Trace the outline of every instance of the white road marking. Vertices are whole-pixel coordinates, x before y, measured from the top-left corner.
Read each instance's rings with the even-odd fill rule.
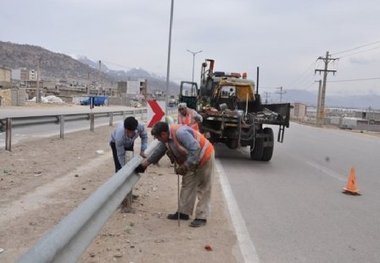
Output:
[[[230,214],[233,226],[235,230],[239,244],[240,249],[245,262],[254,263],[259,263],[259,259],[254,245],[248,233],[247,227],[238,207],[234,196],[233,195],[228,179],[225,174],[222,166],[220,162],[216,159],[216,168],[219,174],[220,181],[221,185]]]

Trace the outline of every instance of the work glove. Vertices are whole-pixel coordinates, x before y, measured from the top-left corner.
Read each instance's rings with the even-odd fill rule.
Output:
[[[144,173],[146,169],[146,167],[142,164],[139,165],[139,166],[135,168],[135,172],[138,173]]]
[[[169,149],[166,153],[166,154],[170,160],[171,163],[173,164],[175,162],[175,158],[173,154]]]
[[[185,165],[182,165],[175,167],[175,170],[176,174],[182,175],[186,175],[186,174],[188,171],[188,167]]]

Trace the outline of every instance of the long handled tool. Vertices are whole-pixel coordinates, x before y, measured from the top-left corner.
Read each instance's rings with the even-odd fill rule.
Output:
[[[177,196],[178,208],[177,212],[178,210],[178,227],[180,227],[180,176],[177,172]]]
[[[180,176],[178,172],[177,171],[177,164],[175,161],[174,164],[175,171],[177,175],[177,215],[178,227],[180,227]]]

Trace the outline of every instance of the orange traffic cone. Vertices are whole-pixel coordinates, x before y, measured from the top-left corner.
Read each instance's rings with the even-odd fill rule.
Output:
[[[343,188],[343,193],[347,194],[356,195],[362,195],[359,193],[359,189],[357,188],[356,179],[356,174],[355,169],[353,166],[350,171],[350,172],[347,183],[346,187]]]

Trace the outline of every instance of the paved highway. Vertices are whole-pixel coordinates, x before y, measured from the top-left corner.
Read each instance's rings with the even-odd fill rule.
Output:
[[[291,128],[286,131],[284,144],[276,143],[273,159],[268,163],[250,161],[248,152],[230,150],[222,146],[217,148],[217,158],[229,182],[237,204],[260,262],[380,262],[380,178],[379,174],[380,138],[369,135],[338,130],[317,128],[291,123]],[[363,196],[347,196],[341,192],[347,181],[350,167],[356,167],[356,179]]]
[[[1,109],[0,118],[30,116],[39,116],[44,115],[86,113],[90,113],[92,112],[97,113],[107,111],[120,111],[137,110],[135,108],[120,106],[95,107],[92,111],[89,107],[81,106],[75,106],[69,107],[61,106],[63,107],[39,108],[31,108],[27,109],[22,107],[13,107]],[[60,130],[59,124],[49,123],[45,124],[22,126],[17,126],[12,128],[12,145],[16,144],[21,141],[52,136],[59,136]],[[79,130],[90,129],[90,120],[79,120],[77,121],[65,121],[65,133],[73,132]],[[109,117],[100,117],[95,119],[95,127],[109,124]],[[5,132],[0,132],[0,149],[5,148]],[[123,117],[121,115],[117,115],[113,117],[113,124],[122,121]],[[135,118],[146,118],[146,114],[137,114]]]

